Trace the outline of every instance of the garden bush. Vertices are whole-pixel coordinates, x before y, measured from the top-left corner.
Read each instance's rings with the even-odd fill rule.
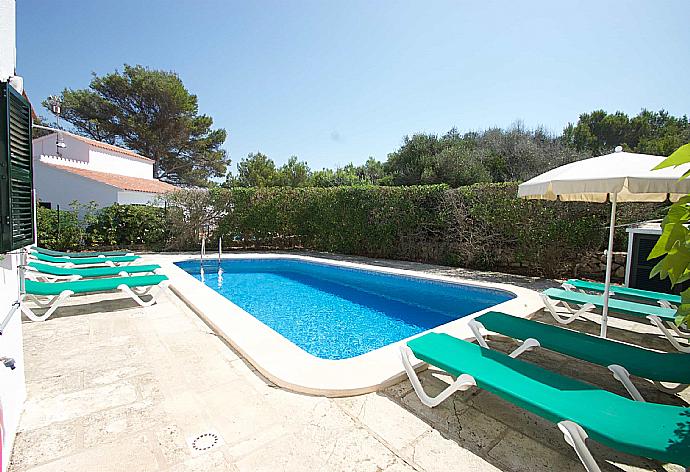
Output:
[[[168,195],[170,234],[169,249],[198,249],[200,232],[206,234],[211,248],[216,246],[219,236],[223,238],[223,246],[262,249],[281,249],[300,248],[364,256],[439,263],[481,269],[498,268],[537,275],[570,275],[583,256],[600,250],[605,246],[610,206],[600,204],[522,200],[517,198],[517,183],[481,184],[451,189],[444,185],[396,187],[366,186],[318,188],[236,188],[205,191],[181,191]],[[619,204],[618,220],[621,224],[657,218],[663,213],[661,204]],[[625,228],[621,226],[616,235],[616,248],[624,251],[626,239]]]
[[[57,250],[64,250],[75,249],[80,247],[83,236],[83,229],[76,209],[58,211],[38,206],[36,215],[38,231],[38,241],[40,245]]]
[[[39,206],[37,210],[38,240],[39,245],[58,250],[78,250],[85,247],[94,248],[127,247],[133,248],[164,249],[168,236],[164,209],[159,207],[138,205],[114,205],[98,209],[93,204],[81,205],[75,202],[71,206],[70,210],[47,209]]]
[[[39,209],[39,240],[41,244],[59,249],[76,249],[82,247],[126,246],[160,250],[199,251],[200,234],[205,234],[209,248],[215,247],[222,236],[224,248],[267,249],[306,249],[364,256],[446,264],[481,269],[497,269],[546,276],[570,275],[582,257],[605,248],[610,206],[601,204],[520,200],[516,197],[517,183],[481,184],[451,189],[444,185],[412,186],[405,187],[359,186],[316,188],[311,187],[217,188],[206,190],[182,190],[166,195],[164,207],[116,205],[93,211],[62,213],[59,233],[54,210]],[[619,224],[658,218],[662,215],[662,204],[619,204]],[[622,226],[615,235],[618,250],[625,249],[626,233]]]

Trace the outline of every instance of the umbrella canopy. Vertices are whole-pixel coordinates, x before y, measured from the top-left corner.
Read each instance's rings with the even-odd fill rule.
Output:
[[[570,163],[542,174],[520,185],[518,191],[518,196],[525,198],[536,199],[591,202],[604,203],[614,195],[618,202],[662,202],[669,198],[674,201],[686,194],[690,193],[690,180],[679,181],[680,177],[690,169],[690,165],[652,170],[667,157],[618,151],[613,153]]]
[[[604,297],[604,305],[602,315],[601,336],[606,338],[609,293],[611,273],[613,241],[615,226],[616,202],[662,202],[668,199],[675,201],[690,192],[690,179],[679,180],[690,168],[690,164],[658,170],[652,170],[667,157],[624,152],[618,146],[616,152],[571,163],[549,171],[518,186],[518,197],[530,199],[595,202],[600,203],[611,202],[611,213]]]

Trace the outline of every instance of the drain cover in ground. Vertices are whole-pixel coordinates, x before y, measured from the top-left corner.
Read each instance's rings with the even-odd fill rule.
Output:
[[[222,444],[222,438],[215,430],[208,430],[201,433],[188,437],[187,442],[193,453],[198,454],[202,453],[215,448]]]

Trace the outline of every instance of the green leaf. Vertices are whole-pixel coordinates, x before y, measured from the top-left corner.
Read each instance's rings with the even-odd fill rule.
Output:
[[[656,170],[665,168],[678,166],[690,162],[690,142],[680,147],[667,158],[653,169]]]
[[[679,326],[683,324],[688,324],[690,321],[690,288],[689,288],[681,292],[681,303],[678,308],[676,312],[675,323]]]
[[[686,241],[690,239],[690,233],[684,225],[690,220],[690,210],[688,206],[690,202],[690,195],[680,199],[670,207],[667,215],[664,219],[662,223],[663,232],[659,239],[650,253],[647,260],[652,260],[665,255],[670,249],[680,241]]]

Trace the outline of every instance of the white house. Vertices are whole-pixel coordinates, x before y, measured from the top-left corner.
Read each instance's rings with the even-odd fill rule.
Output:
[[[60,131],[59,141],[65,145],[57,147],[58,133],[53,133],[33,140],[34,183],[38,199],[42,205],[54,208],[59,205],[66,210],[74,200],[84,204],[94,201],[101,207],[115,204],[144,204],[153,203],[160,194],[175,190],[173,185],[154,179],[153,174],[154,161],[125,149],[67,132]]]

